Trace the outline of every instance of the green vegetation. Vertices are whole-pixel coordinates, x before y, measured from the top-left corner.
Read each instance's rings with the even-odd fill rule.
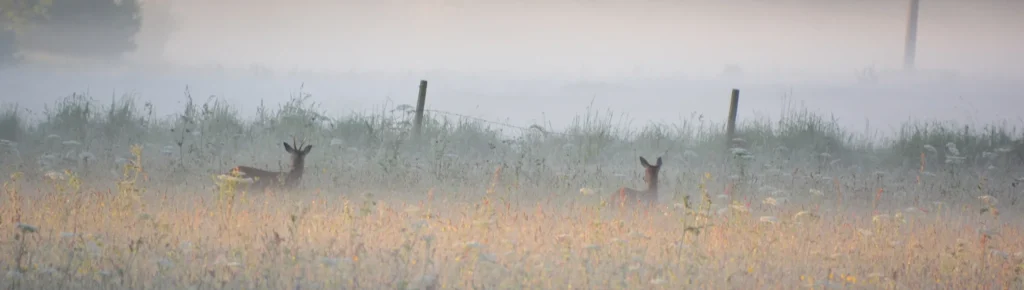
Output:
[[[254,119],[242,119],[236,109],[214,97],[199,103],[189,98],[185,110],[170,118],[155,118],[148,103],[140,107],[130,96],[103,103],[78,94],[59,101],[34,122],[19,114],[0,115],[0,126],[12,118],[21,134],[0,157],[5,180],[0,208],[0,287],[61,289],[124,288],[259,288],[394,288],[403,289],[532,288],[669,289],[692,288],[829,288],[837,286],[895,289],[1024,287],[1024,251],[1017,179],[1024,176],[1022,133],[1009,125],[973,128],[951,123],[907,123],[893,139],[868,138],[851,132],[808,110],[787,110],[780,120],[752,120],[737,125],[744,148],[727,149],[723,123],[694,118],[678,124],[651,124],[637,131],[614,124],[614,115],[588,112],[563,132],[550,132],[541,124],[523,130],[427,114],[421,141],[412,139],[410,110],[382,107],[377,113],[336,116],[322,110],[304,93],[274,108],[261,104]],[[280,171],[288,166],[281,143],[294,136],[314,145],[300,190],[249,193],[233,185],[216,189],[212,177],[240,164]],[[618,209],[605,202],[619,186],[641,187],[639,157],[663,156],[659,207],[650,209]]]

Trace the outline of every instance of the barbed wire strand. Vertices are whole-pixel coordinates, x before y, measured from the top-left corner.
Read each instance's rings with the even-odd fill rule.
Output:
[[[516,125],[484,119],[485,118],[476,117],[463,114],[438,110],[426,109],[423,111],[432,113],[468,119],[484,123],[506,127],[520,130],[525,131],[536,130],[540,132],[545,135],[552,135],[567,136],[568,134],[557,132],[552,132],[539,125],[533,125],[529,127],[524,127]]]

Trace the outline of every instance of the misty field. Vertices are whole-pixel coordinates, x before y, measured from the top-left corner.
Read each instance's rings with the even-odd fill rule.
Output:
[[[550,130],[546,123],[522,128],[427,113],[421,138],[412,137],[410,106],[382,106],[378,113],[331,116],[301,93],[278,107],[259,106],[255,118],[241,118],[233,107],[216,99],[188,101],[184,111],[169,117],[153,116],[151,106],[128,96],[102,103],[76,93],[33,115],[7,103],[0,113],[0,157],[4,195],[0,203],[0,287],[7,289],[416,289],[1019,289],[1024,287],[1024,227],[1018,202],[1024,183],[1024,134],[1009,124],[979,128],[942,122],[908,122],[891,138],[853,134],[828,119],[800,108],[788,108],[779,120],[748,120],[737,125],[738,140],[725,140],[723,123],[696,116],[673,124],[651,124],[633,131],[614,114],[589,110],[565,130]],[[236,165],[287,171],[290,162],[282,144],[295,138],[312,145],[299,189],[254,191],[232,179],[216,178]],[[658,204],[653,207],[617,207],[610,198],[622,186],[643,189],[641,158],[662,158]]]

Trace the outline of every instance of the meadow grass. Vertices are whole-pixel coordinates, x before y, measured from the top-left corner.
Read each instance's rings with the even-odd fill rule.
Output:
[[[189,99],[185,110],[170,118],[156,118],[130,96],[103,104],[77,93],[50,106],[37,121],[16,112],[0,115],[4,136],[17,136],[0,144],[4,197],[0,203],[0,286],[9,289],[356,289],[529,289],[574,288],[597,289],[801,289],[850,288],[887,289],[984,288],[1017,289],[1024,286],[1024,241],[1020,219],[1021,135],[1007,124],[978,130],[951,123],[910,123],[890,139],[860,137],[807,110],[788,110],[780,120],[756,120],[739,124],[739,147],[727,148],[721,123],[695,119],[676,124],[651,124],[637,131],[614,124],[612,115],[589,112],[563,132],[551,132],[538,125],[528,129],[490,127],[487,123],[427,115],[422,139],[412,139],[408,108],[381,108],[379,113],[331,117],[302,93],[275,109],[260,106],[254,119],[242,119],[230,105],[213,98],[200,105]],[[313,145],[302,186],[294,190],[248,192],[232,183],[216,188],[213,176],[241,163],[278,171],[288,166],[281,143],[294,135]],[[659,205],[652,208],[618,208],[608,202],[618,186],[641,187],[639,157],[664,157]]]

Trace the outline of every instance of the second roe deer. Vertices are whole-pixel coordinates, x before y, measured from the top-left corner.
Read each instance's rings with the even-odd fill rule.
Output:
[[[644,157],[639,157],[641,165],[645,167],[645,174],[643,179],[647,185],[647,190],[639,190],[627,187],[623,187],[613,194],[612,199],[614,205],[624,206],[642,203],[649,205],[657,204],[658,198],[658,179],[660,168],[662,165],[662,158],[658,157],[655,165],[651,165]]]
[[[235,166],[227,175],[220,175],[219,178],[223,180],[228,179],[232,179],[238,182],[249,183],[248,188],[256,190],[262,190],[268,188],[294,188],[299,184],[304,173],[304,161],[306,156],[312,148],[312,145],[306,145],[303,149],[302,145],[297,144],[293,138],[293,144],[298,145],[294,148],[289,144],[283,141],[284,150],[289,153],[291,157],[291,170],[286,172],[269,171],[247,166]]]

